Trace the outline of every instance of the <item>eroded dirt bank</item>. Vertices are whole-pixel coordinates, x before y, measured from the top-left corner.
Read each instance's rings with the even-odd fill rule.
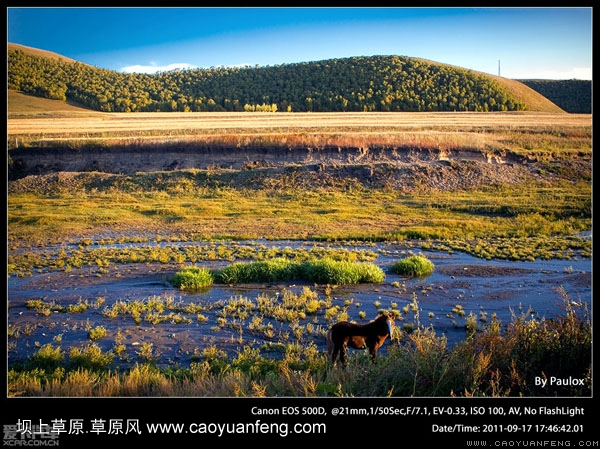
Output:
[[[9,172],[10,179],[17,179],[28,175],[62,171],[78,172],[97,171],[109,173],[131,174],[142,171],[159,171],[163,170],[220,168],[229,169],[245,169],[257,167],[280,167],[294,164],[307,165],[350,165],[380,163],[400,163],[466,161],[475,161],[493,164],[515,163],[520,164],[525,162],[525,158],[506,152],[487,152],[469,149],[447,149],[400,147],[373,147],[367,148],[353,147],[326,146],[321,148],[301,147],[276,147],[264,148],[252,146],[246,147],[164,144],[147,147],[143,145],[127,145],[107,147],[97,146],[80,148],[38,147],[14,149],[9,152],[10,159]]]
[[[589,157],[547,160],[530,159],[508,152],[486,152],[468,149],[452,150],[385,147],[374,148],[340,147],[309,148],[201,147],[171,146],[149,149],[142,146],[104,147],[78,149],[54,148],[30,148],[9,151],[9,192],[31,191],[44,193],[73,188],[105,188],[118,185],[120,177],[152,172],[170,172],[174,178],[181,176],[194,176],[192,181],[207,186],[214,185],[250,188],[270,188],[279,186],[289,188],[312,188],[347,185],[359,185],[369,188],[390,188],[402,191],[425,190],[450,190],[469,189],[492,185],[513,185],[530,182],[545,183],[591,179],[591,165]],[[189,170],[200,170],[192,175]]]

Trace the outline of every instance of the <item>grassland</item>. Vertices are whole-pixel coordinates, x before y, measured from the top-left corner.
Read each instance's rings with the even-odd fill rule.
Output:
[[[469,252],[483,258],[505,258],[515,260],[526,260],[538,258],[570,258],[576,250],[591,255],[591,241],[576,235],[590,229],[590,198],[583,185],[555,189],[530,189],[518,192],[498,191],[451,194],[397,196],[383,192],[367,193],[315,192],[259,193],[229,189],[207,192],[202,195],[189,193],[176,197],[164,192],[132,193],[61,193],[58,198],[27,194],[10,195],[8,205],[8,233],[9,249],[25,249],[51,244],[96,242],[103,240],[125,241],[132,240],[195,241],[261,239],[400,241],[416,239],[427,245]],[[56,257],[42,259],[18,253],[9,257],[9,269],[19,272],[53,263],[70,262]],[[167,260],[179,261],[178,251],[169,253],[167,248],[162,250]],[[130,260],[142,260],[139,250],[131,250]],[[115,255],[105,254],[102,258],[115,259]],[[86,255],[86,259],[97,257],[98,253]]]
[[[411,176],[398,176],[404,165],[384,166],[373,160],[362,167],[377,179],[397,179],[396,183],[368,183],[333,166],[334,172],[307,174],[292,164],[282,171],[249,166],[237,171],[215,168],[111,176],[98,173],[61,173],[9,185],[9,241],[69,240],[101,235],[153,232],[168,237],[193,234],[193,238],[396,239],[412,238],[472,242],[483,240],[567,236],[591,229],[591,115],[527,113],[400,113],[294,114],[278,113],[201,114],[187,113],[113,114],[96,113],[70,106],[58,110],[55,102],[10,93],[8,127],[8,145],[65,146],[85,149],[87,145],[119,146],[133,141],[159,152],[163,141],[171,139],[172,145],[214,144],[228,147],[230,151],[247,146],[260,147],[275,153],[293,147],[319,148],[324,146],[369,148],[402,146],[414,152],[436,150],[439,158],[426,165],[409,163]],[[473,153],[507,159],[505,164],[470,163]],[[31,115],[30,110],[47,111],[49,116]],[[467,182],[478,177],[482,180],[475,185]],[[520,166],[530,167],[524,175]],[[437,162],[446,160],[445,168]]]
[[[524,260],[591,257],[591,240],[584,235],[591,230],[591,115],[515,113],[489,114],[280,114],[258,113],[228,114],[106,114],[65,110],[28,113],[25,99],[19,97],[9,109],[8,131],[9,153],[23,147],[45,148],[68,147],[83,151],[90,145],[116,147],[135,142],[157,152],[165,145],[215,144],[231,149],[253,146],[274,152],[293,147],[321,148],[328,145],[343,148],[408,147],[414,152],[436,150],[452,157],[397,163],[370,161],[359,166],[361,176],[342,164],[313,170],[294,163],[270,167],[248,165],[240,169],[217,167],[121,174],[96,172],[31,175],[8,183],[8,274],[18,276],[90,266],[104,267],[138,263],[188,265],[204,260],[270,260],[294,255],[233,247],[222,251],[213,245],[214,241],[255,239],[340,240],[408,242],[415,247],[467,252],[483,259]],[[501,334],[496,324],[453,349],[416,321],[407,345],[390,348],[390,357],[376,367],[368,367],[360,357],[352,361],[361,367],[347,372],[333,371],[313,345],[281,347],[278,361],[247,348],[232,361],[215,346],[205,348],[188,368],[157,369],[151,346],[139,349],[149,363],[119,374],[110,374],[111,359],[118,356],[119,343],[107,354],[92,347],[67,354],[59,344],[41,347],[30,361],[9,373],[10,394],[51,395],[195,395],[258,396],[295,395],[489,395],[538,394],[523,382],[549,359],[555,363],[567,354],[576,358],[577,375],[588,376],[589,322],[574,313],[567,297],[565,319],[553,322],[516,319],[508,334]],[[376,255],[345,253],[337,259],[372,261]],[[293,303],[311,304],[314,295],[307,291]],[[241,313],[243,306],[232,300],[227,314]],[[105,248],[106,244],[136,242],[131,248]],[[377,375],[389,380],[385,385],[365,382]],[[473,154],[498,156],[499,160],[473,159]],[[102,336],[102,329],[91,327],[89,335]],[[198,242],[191,250],[180,242]],[[566,394],[586,395],[589,391],[570,391]],[[564,338],[553,340],[552,336],[564,331]],[[175,309],[165,319],[177,319]],[[524,361],[517,370],[511,361]]]

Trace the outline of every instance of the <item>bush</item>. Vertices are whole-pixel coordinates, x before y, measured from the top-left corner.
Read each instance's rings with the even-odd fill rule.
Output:
[[[63,350],[59,347],[55,347],[48,343],[44,345],[32,356],[31,365],[34,368],[39,368],[47,371],[51,371],[61,366],[64,360],[64,355]]]
[[[214,281],[212,272],[206,268],[192,267],[188,267],[176,273],[169,281],[176,287],[182,290],[197,290],[211,286]]]
[[[398,261],[391,266],[391,271],[396,274],[420,277],[426,276],[430,274],[434,271],[434,264],[423,255],[414,255]]]
[[[72,347],[69,352],[70,368],[72,370],[82,369],[95,371],[96,370],[103,370],[108,368],[112,364],[114,356],[112,352],[104,353],[98,345],[94,343],[84,348]]]

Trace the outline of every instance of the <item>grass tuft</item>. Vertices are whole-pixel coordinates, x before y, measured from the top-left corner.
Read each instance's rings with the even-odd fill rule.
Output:
[[[394,263],[390,268],[393,273],[417,277],[423,277],[431,274],[434,270],[434,264],[423,255],[413,255]]]
[[[306,281],[321,284],[346,285],[364,283],[381,283],[385,277],[384,272],[374,264],[366,262],[360,262],[340,261],[327,258],[296,262],[283,258],[277,258],[269,260],[247,263],[237,262],[215,273],[216,282],[230,284],[264,282],[294,281]]]
[[[191,291],[198,290],[212,286],[214,280],[212,272],[206,268],[192,267],[187,267],[175,274],[169,281],[178,289]]]

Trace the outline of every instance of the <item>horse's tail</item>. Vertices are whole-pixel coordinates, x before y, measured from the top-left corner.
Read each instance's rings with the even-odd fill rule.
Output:
[[[332,333],[331,329],[326,333],[327,350],[329,357],[331,357],[333,352],[333,348]]]

